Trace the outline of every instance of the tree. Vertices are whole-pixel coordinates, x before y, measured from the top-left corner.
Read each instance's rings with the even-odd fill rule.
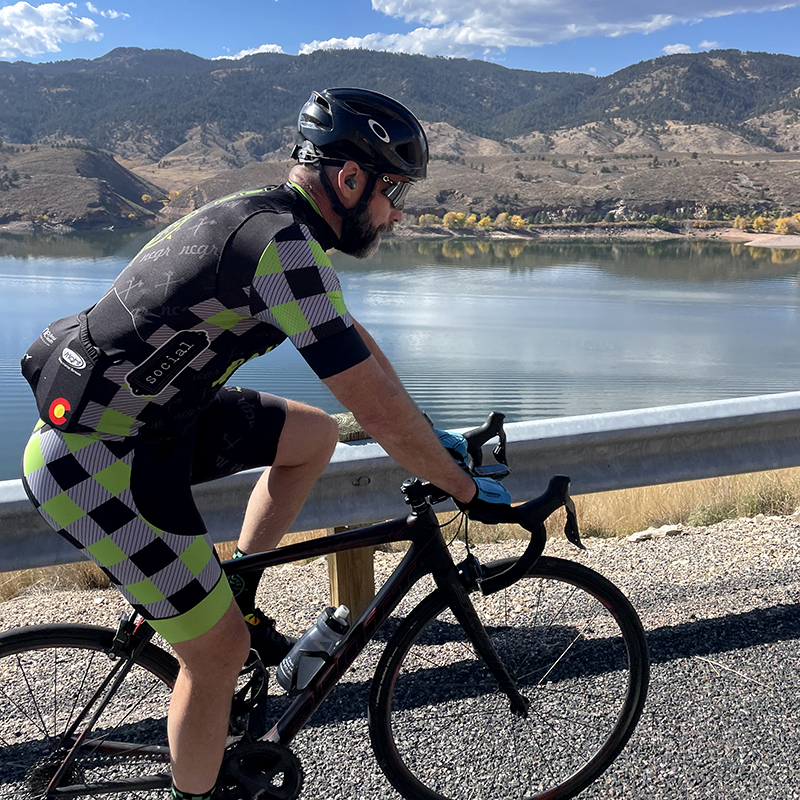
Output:
[[[737,215],[733,223],[733,228],[744,231],[748,229],[748,222],[743,216]]]
[[[515,230],[522,230],[527,229],[527,225],[524,219],[519,215],[514,215],[509,218],[508,223],[509,227]]]
[[[662,230],[668,230],[670,226],[670,222],[668,218],[662,215],[654,214],[648,220],[647,224],[652,227]]]
[[[757,232],[765,232],[769,230],[772,224],[771,220],[764,216],[759,216],[754,219],[753,224],[753,230]]]
[[[506,212],[502,212],[498,214],[494,221],[494,227],[500,229],[504,229],[508,227],[509,223],[509,214]]]
[[[476,227],[481,230],[486,230],[484,231],[492,230],[494,226],[491,217],[487,215],[485,215],[478,221]]]
[[[440,218],[433,214],[423,214],[419,216],[417,224],[422,227],[440,224],[441,221]]]
[[[800,225],[794,217],[783,217],[775,221],[775,233],[782,235],[791,235],[800,232]]]
[[[442,220],[443,225],[448,228],[465,228],[466,214],[459,212],[452,212],[452,211],[445,214]]]

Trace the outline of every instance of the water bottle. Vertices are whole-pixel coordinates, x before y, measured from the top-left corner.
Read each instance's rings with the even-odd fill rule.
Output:
[[[344,637],[349,628],[348,620],[349,610],[345,605],[341,605],[336,609],[329,607],[324,610],[315,623],[298,641],[277,668],[276,675],[279,684],[288,692],[293,693],[306,688],[314,676],[329,661],[329,656],[338,642]]]

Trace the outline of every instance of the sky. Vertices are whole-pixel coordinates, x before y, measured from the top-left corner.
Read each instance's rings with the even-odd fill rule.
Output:
[[[0,60],[33,62],[97,58],[117,47],[180,49],[205,58],[234,58],[260,51],[298,55],[318,50],[344,47],[485,60],[511,68],[539,71],[560,71],[607,75],[634,63],[675,53],[733,49],[800,55],[800,2],[769,3],[762,0],[541,0],[486,0],[474,3],[453,0],[195,0],[99,0],[95,2],[41,3],[17,2],[0,6]]]

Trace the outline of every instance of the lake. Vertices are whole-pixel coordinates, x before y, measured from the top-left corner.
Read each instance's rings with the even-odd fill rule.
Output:
[[[505,241],[393,240],[385,241],[377,255],[365,263],[333,253],[349,309],[384,349],[417,402],[442,427],[465,427],[481,422],[488,410],[504,410],[509,421],[610,411],[795,390],[800,387],[800,251],[772,251],[720,243],[673,241],[654,244],[563,244]],[[153,232],[74,234],[62,236],[0,234],[0,394],[2,398],[0,480],[18,476],[21,451],[37,416],[31,395],[18,370],[21,355],[49,321],[92,304],[150,236]],[[312,403],[332,412],[343,410],[287,342],[268,356],[250,363],[238,371],[233,382]]]

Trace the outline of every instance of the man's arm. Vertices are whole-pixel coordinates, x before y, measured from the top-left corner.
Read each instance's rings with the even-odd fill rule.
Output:
[[[354,414],[357,420],[372,438],[379,442],[390,456],[413,474],[430,481],[465,504],[472,499],[476,490],[475,483],[456,463],[443,447],[430,425],[405,389],[385,355],[363,327],[354,323],[371,353],[368,359],[324,381],[337,399]]]

